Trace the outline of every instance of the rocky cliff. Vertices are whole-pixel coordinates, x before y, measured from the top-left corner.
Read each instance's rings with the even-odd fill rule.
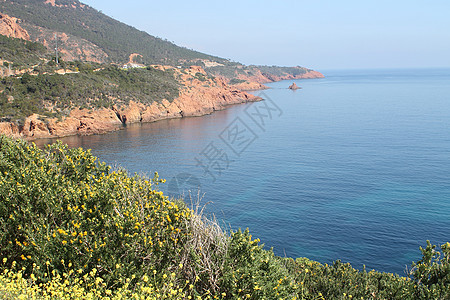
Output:
[[[1,13],[0,14],[0,34],[3,35],[10,37],[17,38],[25,39],[26,40],[30,40],[30,38],[28,32],[19,25],[22,22],[17,18],[11,17],[5,14]]]

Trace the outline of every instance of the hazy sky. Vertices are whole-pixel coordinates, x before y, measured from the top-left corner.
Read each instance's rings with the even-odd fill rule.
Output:
[[[247,64],[284,65],[288,66],[299,65],[317,69],[356,68],[450,67],[450,0],[357,0],[328,0],[290,1],[286,0],[272,1],[241,0],[215,1],[194,1],[162,0],[157,1],[135,0],[122,1],[108,0],[80,0],[112,17],[153,35],[168,39],[179,45]]]

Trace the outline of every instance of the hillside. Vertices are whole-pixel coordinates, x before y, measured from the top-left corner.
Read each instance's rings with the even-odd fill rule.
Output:
[[[58,0],[54,1],[36,0],[9,0],[0,2],[0,11],[22,20],[21,26],[28,31],[32,40],[51,43],[52,32],[63,33],[70,37],[77,37],[101,48],[107,55],[102,62],[126,63],[131,53],[138,53],[142,55],[142,64],[156,64],[175,65],[198,59],[204,59],[226,64],[226,60],[177,46],[170,42],[157,38],[111,18],[91,7],[83,4],[76,0]],[[64,43],[60,46],[64,48]]]

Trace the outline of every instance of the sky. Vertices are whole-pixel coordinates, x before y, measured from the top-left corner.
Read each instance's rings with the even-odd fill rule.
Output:
[[[293,66],[298,65],[320,70],[341,69],[394,68],[423,68],[450,67],[450,0],[364,0],[320,0],[298,1],[232,0],[225,1],[131,0],[124,1],[108,0],[80,0],[85,3],[120,21],[181,46],[247,64]]]

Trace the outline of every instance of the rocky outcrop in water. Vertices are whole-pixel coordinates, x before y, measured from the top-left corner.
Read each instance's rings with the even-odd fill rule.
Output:
[[[295,82],[293,83],[288,87],[289,89],[294,90],[301,89],[301,88],[297,86]]]

